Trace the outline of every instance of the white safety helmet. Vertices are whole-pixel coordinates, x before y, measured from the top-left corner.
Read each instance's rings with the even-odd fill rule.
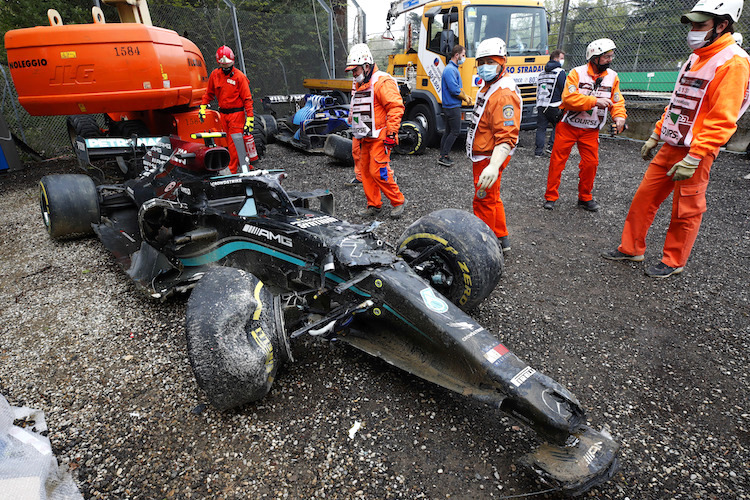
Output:
[[[373,56],[368,46],[364,43],[353,45],[348,54],[346,64],[347,64],[346,71],[351,71],[357,66],[361,66],[365,64],[373,65]]]
[[[587,47],[586,52],[586,60],[589,61],[593,57],[601,55],[607,52],[616,48],[615,43],[611,39],[607,38],[603,38],[592,41]]]
[[[681,17],[681,23],[686,24],[693,22],[704,22],[712,17],[729,16],[735,24],[740,18],[743,7],[743,0],[699,0],[690,13],[686,14]]]
[[[475,58],[478,59],[482,57],[493,56],[507,57],[507,48],[505,43],[501,38],[496,37],[490,38],[481,41],[477,47]]]
[[[740,33],[736,32],[732,34],[732,35],[737,45],[742,46],[743,42],[743,35]]]

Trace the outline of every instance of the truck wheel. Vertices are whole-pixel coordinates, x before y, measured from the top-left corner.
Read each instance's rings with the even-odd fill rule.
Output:
[[[67,117],[66,124],[73,152],[77,146],[75,145],[77,136],[86,138],[101,137],[101,131],[94,116],[90,115],[75,115]]]
[[[259,120],[264,131],[266,136],[266,140],[267,144],[275,143],[275,137],[278,132],[278,128],[276,120],[273,115],[267,114],[269,115],[260,115]]]
[[[187,305],[186,330],[188,355],[197,383],[206,393],[211,404],[221,410],[231,409],[260,399],[268,393],[275,377],[279,364],[284,358],[281,333],[276,328],[273,296],[257,277],[240,269],[225,267],[215,267],[206,272],[192,292]]]
[[[354,164],[352,152],[352,140],[337,134],[331,134],[327,136],[324,146],[324,150],[325,154],[334,158],[344,163],[349,166]]]
[[[97,190],[93,180],[89,176],[81,174],[58,174],[44,176],[40,181],[40,206],[44,223],[50,236],[55,239],[79,236],[87,236],[93,234],[92,224],[100,223],[100,215]]]
[[[420,103],[411,108],[408,114],[408,120],[419,123],[425,131],[424,140],[426,146],[435,146],[437,142],[436,121],[434,114],[428,105]]]
[[[399,240],[397,254],[404,259],[417,274],[429,282],[432,286],[449,300],[465,311],[469,311],[478,305],[492,292],[500,278],[503,270],[504,260],[495,235],[485,223],[471,213],[455,209],[443,209],[431,213],[419,219],[406,229]]]
[[[115,122],[115,131],[110,133],[111,136],[129,138],[136,134],[139,138],[150,136],[150,131],[144,122],[140,120],[127,120],[125,121]]]
[[[401,123],[398,134],[399,140],[399,144],[393,149],[396,153],[404,155],[420,155],[424,153],[426,146],[424,139],[425,135],[425,130],[419,123],[411,121],[405,121]]]

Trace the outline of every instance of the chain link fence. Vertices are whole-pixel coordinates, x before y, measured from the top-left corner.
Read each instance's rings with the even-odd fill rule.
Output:
[[[691,52],[687,44],[686,37],[689,27],[680,22],[681,16],[693,8],[696,0],[655,0],[647,1],[600,0],[595,3],[583,2],[570,7],[563,24],[562,6],[549,12],[550,22],[550,48],[558,47],[565,51],[566,69],[584,64],[586,47],[591,41],[601,38],[611,38],[617,47],[612,68],[617,71],[621,81],[621,88],[626,99],[630,129],[628,135],[640,138],[647,138],[661,114],[674,87],[679,70]],[[746,9],[735,27],[735,32],[744,33],[750,26],[750,9]],[[744,117],[736,136],[745,135],[750,125]],[[563,40],[558,39],[562,23],[565,31]]]
[[[283,9],[271,5],[265,10],[248,10],[236,9],[237,31],[240,37],[245,69],[249,79],[256,111],[261,112],[261,96],[304,93],[303,78],[326,78],[343,75],[347,50],[346,17],[346,0],[325,1],[328,11],[317,1],[297,0]],[[153,1],[149,5],[153,25],[173,30],[196,44],[203,54],[209,73],[217,67],[214,55],[219,46],[227,44],[239,55],[239,45],[235,38],[234,14],[230,5],[220,0],[213,7],[172,6]],[[71,152],[71,142],[66,129],[66,116],[31,116],[21,107],[7,65],[2,70],[3,95],[1,112],[15,136],[42,157],[49,158]],[[117,12],[104,4],[103,8],[107,22],[117,22]],[[331,27],[333,27],[334,61],[332,65],[330,54]],[[104,126],[103,117],[96,117],[100,126]]]
[[[694,0],[662,0],[642,1],[600,0],[595,3],[583,2],[569,8],[565,21],[565,33],[561,45],[566,54],[566,69],[585,63],[585,47],[593,40],[605,37],[613,39],[617,46],[613,69],[618,71],[626,98],[632,137],[645,137],[660,114],[675,82],[678,69],[690,53],[686,40],[687,28],[680,23],[680,16],[694,6]],[[260,97],[270,95],[304,93],[303,78],[343,76],[347,50],[356,40],[348,40],[346,29],[346,0],[324,1],[326,8],[317,0],[298,0],[281,9],[270,6],[264,10],[243,10],[240,5],[236,10],[237,25],[246,70],[255,100],[256,111],[260,111]],[[217,47],[226,43],[237,51],[232,7],[220,0],[212,7],[200,7],[164,5],[155,0],[149,3],[153,25],[173,30],[194,42],[203,53],[209,72],[216,67],[214,54]],[[70,152],[70,142],[63,117],[31,117],[20,106],[6,66],[3,71],[2,113],[14,134],[41,155],[47,158]],[[388,55],[403,47],[403,31],[393,33],[396,40],[369,40],[377,63],[384,69]],[[548,2],[550,22],[550,48],[557,47],[562,18],[562,5],[557,1],[552,8]],[[750,8],[734,27],[742,34],[750,25]],[[113,9],[105,6],[105,15],[112,23],[117,17]],[[334,64],[330,60],[331,35],[334,43]],[[743,130],[750,130],[744,119],[740,124]],[[329,11],[334,21],[329,24]]]

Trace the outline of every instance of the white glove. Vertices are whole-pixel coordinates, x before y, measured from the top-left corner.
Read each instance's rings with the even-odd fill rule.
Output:
[[[653,131],[649,139],[645,143],[641,150],[641,156],[645,161],[649,161],[653,156],[652,150],[658,145],[659,139],[659,135],[658,137]]]
[[[478,179],[477,186],[478,190],[485,190],[491,187],[497,180],[499,176],[500,168],[511,152],[511,146],[507,143],[503,143],[496,146],[494,149],[488,166],[484,168]]]
[[[667,175],[672,177],[672,181],[678,181],[690,179],[695,172],[702,159],[693,157],[689,153],[681,161],[677,163],[668,171]]]

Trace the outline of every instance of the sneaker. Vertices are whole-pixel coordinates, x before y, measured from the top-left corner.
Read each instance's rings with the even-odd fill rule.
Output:
[[[347,182],[345,182],[345,186],[349,186],[349,187],[353,186],[357,186],[362,185],[362,182],[355,177],[354,178]]]
[[[545,200],[544,205],[543,203],[543,208],[547,210],[553,210],[555,205],[555,201],[553,200]]]
[[[375,216],[381,213],[383,207],[368,206],[363,210],[361,211],[357,214],[363,217],[370,217]]]
[[[635,262],[640,262],[644,260],[644,255],[631,255],[623,253],[616,249],[611,250],[607,251],[601,253],[601,256],[606,259],[616,261],[623,260],[627,260]]]
[[[454,163],[446,154],[445,156],[441,156],[438,160],[438,164],[442,166],[449,167],[453,167]]]
[[[591,212],[595,212],[599,210],[600,209],[600,205],[594,199],[587,201],[583,201],[579,199],[577,205],[579,207]]]
[[[396,219],[401,217],[404,212],[405,208],[407,204],[407,200],[405,198],[404,201],[401,205],[394,206],[391,211],[390,216],[392,218]]]
[[[503,253],[507,252],[511,250],[511,246],[510,242],[509,237],[508,235],[502,237],[498,237],[498,243],[500,246]]]
[[[551,156],[552,151],[552,147],[550,146],[545,149],[545,153],[550,154]]]
[[[660,261],[657,265],[650,267],[645,270],[645,274],[651,277],[658,278],[664,278],[668,277],[672,275],[681,273],[684,269],[684,267],[680,267],[674,268],[667,265]]]

